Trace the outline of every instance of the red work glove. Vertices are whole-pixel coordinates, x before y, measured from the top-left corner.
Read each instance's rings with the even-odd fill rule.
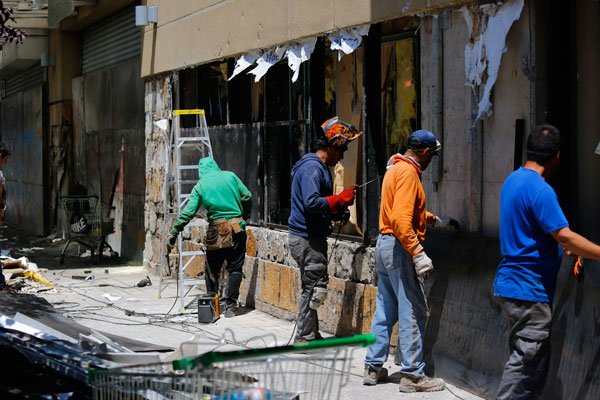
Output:
[[[326,197],[329,203],[331,212],[334,213],[338,212],[343,209],[346,208],[354,203],[355,195],[355,191],[354,186],[346,189],[341,192],[337,195],[334,195]]]

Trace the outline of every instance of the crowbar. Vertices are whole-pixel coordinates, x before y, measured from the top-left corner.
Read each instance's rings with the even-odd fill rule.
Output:
[[[355,188],[360,188],[369,184],[379,179],[379,176],[365,183],[355,186]]]

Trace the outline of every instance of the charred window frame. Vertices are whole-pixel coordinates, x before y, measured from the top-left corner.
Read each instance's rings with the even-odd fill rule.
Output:
[[[265,149],[265,206],[266,224],[275,227],[286,227],[290,213],[291,201],[291,168],[309,149],[308,137],[310,129],[309,122],[310,76],[309,69],[302,65],[298,79],[294,84],[291,80],[292,73],[286,63],[280,63],[270,68],[267,74],[262,78],[265,86],[265,121],[263,126]]]
[[[179,72],[179,108],[202,108],[206,110],[206,116],[214,157],[220,167],[235,172],[253,194],[253,208],[250,222],[257,225],[285,226],[289,216],[291,192],[290,172],[293,164],[308,151],[309,121],[310,68],[301,67],[299,79],[295,83],[291,83],[291,72],[286,63],[275,64],[259,82],[254,82],[254,76],[243,73],[228,82],[227,77],[232,75],[235,59],[230,59]],[[193,124],[192,120],[182,119],[182,125],[187,128]]]
[[[227,125],[229,116],[227,73],[227,63],[223,62],[220,62],[180,71],[179,75],[180,89],[179,108],[184,109],[200,108],[205,110],[205,115],[208,126],[221,125]],[[181,122],[182,128],[187,128],[192,127],[195,123],[194,118],[182,118]]]
[[[363,130],[364,98],[363,92],[364,46],[358,47],[355,51],[340,58],[337,51],[331,50],[329,40],[324,40],[324,51],[321,63],[323,86],[320,115],[321,120],[315,120],[316,129],[320,129],[319,125],[325,120],[333,116],[337,116]],[[340,163],[331,170],[335,194],[346,188],[358,185],[365,181],[363,177],[363,171],[365,167],[363,144],[364,136],[355,141],[351,142]],[[359,240],[363,237],[365,224],[364,211],[364,190],[357,190],[355,203],[349,208],[351,220],[339,229],[342,238],[349,240]]]
[[[408,41],[412,47],[414,95],[414,115],[409,124],[411,129],[418,129],[420,122],[419,44],[416,23],[411,20],[403,19],[373,25],[368,36],[356,53],[345,57],[353,57],[354,78],[352,99],[339,90],[340,70],[336,52],[330,52],[326,39],[319,38],[311,59],[302,64],[298,81],[291,83],[291,72],[285,62],[273,66],[259,82],[254,83],[254,76],[243,73],[228,82],[227,77],[232,75],[235,59],[230,59],[180,72],[180,108],[204,108],[207,112],[207,120],[216,161],[222,168],[235,172],[253,193],[252,224],[286,229],[290,210],[291,184],[291,168],[304,154],[312,150],[312,144],[321,122],[345,110],[337,107],[338,102],[353,100],[355,109],[360,115],[358,123],[364,132],[358,153],[356,183],[366,182],[384,175],[386,161],[399,144],[390,138],[382,105],[382,89],[384,80],[382,55],[391,42]],[[357,192],[356,229],[344,236],[349,239],[362,238],[365,243],[371,243],[377,237],[380,185],[372,184]]]
[[[417,30],[386,35],[382,33],[381,44],[381,64],[382,68],[381,85],[382,100],[381,104],[382,110],[381,116],[384,135],[383,141],[386,154],[392,154],[402,150],[410,133],[421,128],[420,87],[420,77],[419,36]]]
[[[415,107],[415,117],[410,128],[419,129],[421,120],[420,97],[420,63],[418,25],[420,20],[409,17],[404,17],[372,25],[368,36],[363,39],[364,49],[363,78],[364,108],[363,123],[365,134],[363,145],[363,154],[366,161],[363,170],[363,182],[368,182],[374,179],[378,179],[379,184],[372,184],[363,189],[364,205],[363,209],[364,219],[364,230],[363,243],[368,244],[374,244],[379,232],[378,227],[378,220],[381,192],[381,182],[386,171],[386,163],[392,153],[398,151],[397,146],[402,143],[394,143],[390,138],[389,125],[385,126],[385,108],[382,103],[384,98],[383,93],[386,80],[381,56],[385,53],[385,47],[391,42],[411,39],[414,46],[412,51],[414,71]]]

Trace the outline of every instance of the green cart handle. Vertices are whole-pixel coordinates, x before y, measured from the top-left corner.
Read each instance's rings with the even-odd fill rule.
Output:
[[[289,353],[310,351],[329,348],[348,346],[358,346],[365,347],[375,342],[375,336],[372,334],[362,334],[349,337],[324,339],[284,346],[256,349],[249,349],[229,351],[224,352],[218,351],[211,351],[196,357],[191,357],[174,361],[172,363],[174,370],[189,370],[198,367],[205,368],[219,362],[232,361],[250,358]]]

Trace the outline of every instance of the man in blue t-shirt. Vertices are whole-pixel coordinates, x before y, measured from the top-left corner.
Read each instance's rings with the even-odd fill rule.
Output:
[[[600,247],[571,230],[552,187],[544,180],[558,168],[560,153],[560,132],[552,125],[541,125],[534,128],[527,141],[527,161],[524,166],[510,174],[503,186],[500,197],[500,243],[502,259],[496,273],[494,288],[495,295],[499,297],[502,309],[512,326],[509,342],[511,354],[505,367],[496,399],[527,399],[539,393],[544,385],[548,369],[552,305],[558,272],[564,248],[570,254],[576,254],[586,258],[600,259]]]

